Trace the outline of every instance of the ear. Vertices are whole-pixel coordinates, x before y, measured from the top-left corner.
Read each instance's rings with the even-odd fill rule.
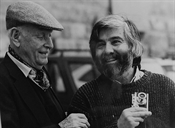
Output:
[[[10,32],[9,35],[12,42],[16,47],[19,47],[20,45],[19,39],[20,33],[19,29],[15,27],[13,27]]]

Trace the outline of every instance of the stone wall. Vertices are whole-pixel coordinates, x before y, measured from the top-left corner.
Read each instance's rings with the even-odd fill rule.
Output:
[[[113,5],[112,3],[113,13],[120,14],[121,14],[127,17],[133,21],[136,25],[140,31],[144,33],[142,42],[144,46],[145,51],[144,52],[145,56],[151,57],[164,58],[171,58],[175,59],[175,0],[112,0]]]
[[[111,5],[113,13],[121,14],[125,14],[129,19],[133,20],[136,24],[140,31],[144,31],[145,36],[143,42],[145,49],[144,55],[151,57],[166,57],[168,54],[171,58],[175,59],[175,35],[174,37],[175,31],[175,20],[174,16],[175,14],[174,7],[175,1],[169,0],[157,0],[156,2],[143,0],[136,1],[134,0],[73,0],[31,0],[40,4],[44,7],[57,18],[60,23],[64,26],[64,30],[61,32],[53,32],[53,41],[56,49],[89,49],[88,43],[93,23],[99,18],[104,16],[108,14],[109,7],[111,1],[112,5]],[[0,0],[0,57],[3,56],[8,46],[8,40],[5,28],[5,13],[7,6],[17,0]]]
[[[84,49],[89,49],[88,42],[91,31],[93,23],[100,17],[106,16],[108,12],[107,12],[109,4],[108,0],[31,0],[40,4],[47,9],[50,13],[54,15],[60,23],[64,26],[64,30],[61,32],[53,32],[53,41],[57,49],[62,49],[64,48],[69,49],[73,48]],[[7,49],[8,44],[8,40],[5,27],[5,14],[7,6],[16,0],[1,0],[0,7],[0,56],[4,56],[4,54]]]

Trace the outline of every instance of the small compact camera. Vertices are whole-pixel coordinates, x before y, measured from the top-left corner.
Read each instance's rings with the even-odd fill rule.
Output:
[[[140,92],[134,92],[136,93],[132,94],[132,107],[142,107],[147,108],[148,111],[148,101],[149,97],[148,93]]]

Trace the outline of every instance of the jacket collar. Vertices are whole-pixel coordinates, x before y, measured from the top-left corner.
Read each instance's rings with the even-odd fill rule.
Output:
[[[34,90],[30,84],[29,79],[25,77],[25,76],[22,72],[17,66],[9,57],[6,53],[3,63],[4,62],[6,66],[10,74],[15,80],[14,85],[19,93],[24,102],[25,102],[31,111],[38,121],[41,126],[45,126],[50,120],[41,102],[37,96],[36,92]]]

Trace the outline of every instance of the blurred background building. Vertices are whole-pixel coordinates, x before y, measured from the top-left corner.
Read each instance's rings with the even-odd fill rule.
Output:
[[[115,13],[125,15],[130,19],[136,24],[143,35],[143,39],[142,41],[145,47],[145,55],[150,57],[169,58],[175,59],[175,0],[119,0],[121,1],[116,0],[112,0],[112,5],[113,13]]]
[[[54,32],[53,37],[55,48],[63,49],[64,48],[68,49],[72,48],[77,49],[89,49],[88,43],[92,26],[97,19],[106,15],[111,14],[121,14],[127,17],[133,21],[138,27],[143,37],[143,42],[145,49],[144,56],[153,57],[164,58],[168,58],[175,59],[175,0],[32,0],[42,5],[54,15],[61,23],[65,28],[62,33],[58,32]],[[7,6],[17,0],[0,0],[0,57],[3,57],[8,46],[8,41],[5,26],[5,14]]]
[[[68,49],[72,48],[79,49],[88,49],[88,42],[92,26],[96,19],[103,16],[107,15],[109,4],[108,0],[56,0],[30,0],[38,3],[44,7],[52,14],[53,14],[64,27],[64,31],[60,32],[54,32],[53,35],[53,40],[56,48],[62,49],[63,48]],[[5,26],[5,13],[8,5],[12,3],[12,2],[17,0],[0,0],[0,52],[0,56],[4,56],[4,52],[7,50],[8,42]]]
[[[81,49],[79,50],[89,49],[89,39],[93,24],[100,18],[109,14],[119,14],[127,17],[133,21],[137,26],[142,36],[142,42],[144,46],[144,53],[143,57],[148,58],[159,59],[158,63],[164,63],[159,60],[164,59],[174,60],[168,63],[175,66],[175,5],[175,0],[30,0],[42,5],[44,7],[52,14],[53,14],[64,27],[64,31],[60,32],[55,31],[52,36],[55,47],[52,52],[53,53],[59,49]],[[0,0],[0,57],[2,58],[7,50],[9,42],[7,37],[7,33],[5,27],[5,15],[7,6],[17,0]]]

